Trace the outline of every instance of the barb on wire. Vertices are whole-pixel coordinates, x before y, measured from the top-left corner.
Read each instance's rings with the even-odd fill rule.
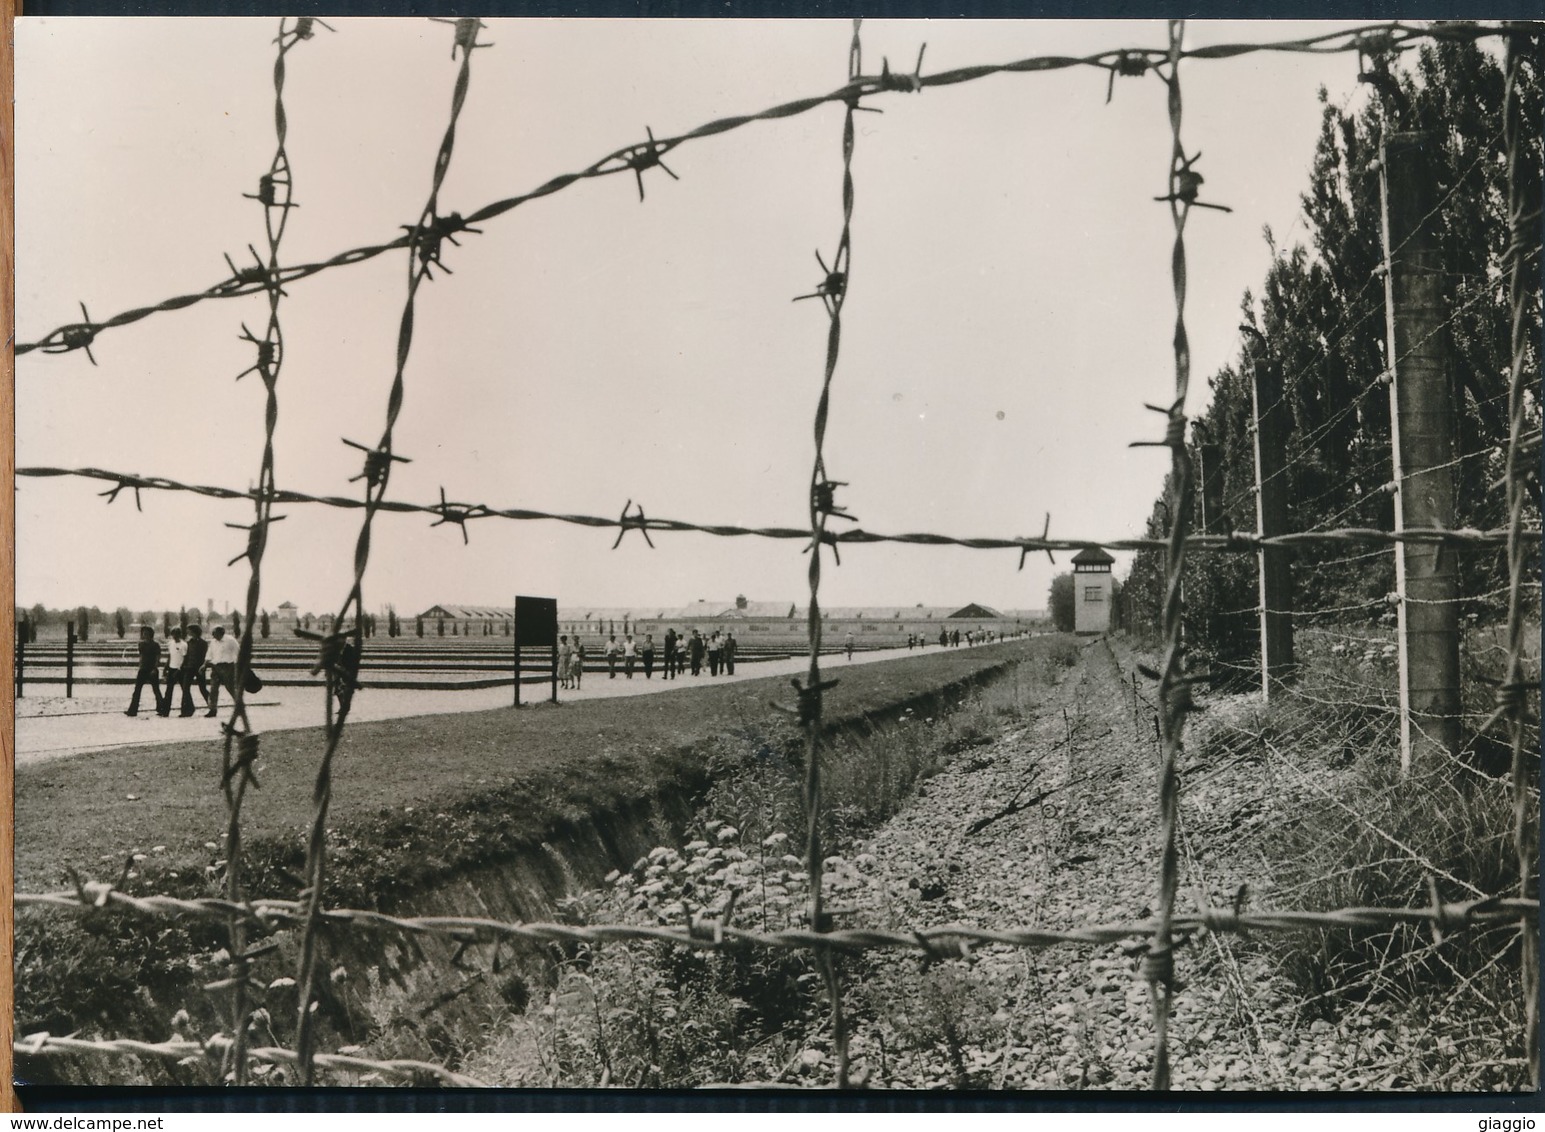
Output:
[[[888,58],[882,57],[882,70],[877,80],[878,90],[911,93],[921,92],[924,86],[924,82],[921,70],[927,45],[925,41],[920,47],[914,68],[911,73],[892,73],[889,68]]]
[[[456,60],[458,50],[462,51],[464,58],[469,57],[472,50],[479,48],[495,46],[491,43],[476,43],[478,33],[487,26],[481,20],[474,18],[454,18],[430,17],[431,21],[452,25],[456,28],[451,55],[452,62]]]
[[[1022,571],[1028,555],[1031,551],[1030,546],[1023,546],[1021,550],[1019,562],[1017,569]],[[1048,511],[1045,516],[1042,534],[1040,540],[1043,544],[1048,540],[1050,516]],[[1044,549],[1051,564],[1055,566],[1056,562],[1053,552],[1047,545]]]
[[[845,249],[839,249],[839,256],[834,259],[832,268],[828,268],[819,250],[815,251],[815,256],[825,276],[824,280],[811,293],[794,297],[793,302],[816,298],[821,299],[830,315],[835,304],[841,301],[845,294],[847,279],[845,256]]]
[[[363,469],[360,473],[350,478],[348,482],[365,481],[367,493],[384,484],[389,474],[391,463],[411,463],[411,459],[394,453],[390,450],[379,447],[372,447],[342,437],[342,443],[365,453]],[[367,504],[350,501],[350,506],[364,506]],[[422,509],[434,514],[434,507],[427,507]]]
[[[36,347],[49,354],[70,352],[79,349],[84,350],[88,358],[94,366],[98,364],[91,349],[92,344],[101,327],[94,323],[90,316],[85,304],[81,301],[82,322],[62,326]],[[20,353],[25,352],[19,346],[15,352]]]
[[[260,563],[265,548],[268,528],[271,523],[283,520],[287,516],[277,515],[263,515],[250,524],[224,523],[227,528],[248,531],[247,547],[239,554],[228,561],[227,566],[233,566],[237,562],[245,559],[254,564]]]
[[[618,534],[612,545],[611,549],[617,549],[626,533],[630,530],[639,530],[648,546],[654,550],[654,545],[649,536],[648,522],[641,503],[637,505],[637,515],[630,516],[628,512],[633,505],[633,501],[630,497],[625,504],[618,522]]]
[[[643,178],[644,171],[658,167],[675,180],[681,179],[664,163],[662,156],[672,148],[668,143],[656,140],[650,127],[645,126],[648,141],[631,148],[625,160],[627,165],[635,175],[640,203],[646,199]]]
[[[253,365],[235,376],[238,382],[249,373],[257,372],[266,384],[273,381],[278,359],[278,342],[271,337],[257,338],[243,322],[241,340],[253,343],[257,350],[257,357]]]
[[[448,503],[443,485],[440,489],[441,500],[437,510],[439,517],[431,527],[448,524],[458,526],[463,536],[465,546],[469,544],[467,525],[469,521],[482,517],[484,513],[479,505]]]
[[[120,479],[115,486],[107,490],[97,493],[99,497],[105,497],[109,505],[115,502],[120,492],[126,489],[133,489],[135,504],[137,512],[143,512],[141,497],[141,485],[127,479]]]
[[[443,242],[448,240],[452,245],[461,246],[455,235],[462,232],[481,233],[483,229],[471,227],[460,214],[454,212],[445,217],[430,215],[426,223],[419,225],[400,225],[415,241],[416,252],[426,278],[433,280],[432,268],[437,267],[447,274],[454,274],[442,261]]]
[[[297,17],[294,28],[288,33],[281,30],[280,35],[274,42],[284,45],[287,35],[290,41],[286,48],[292,47],[300,41],[312,39],[315,33],[313,26],[319,24],[330,32],[337,31],[324,20],[317,17]]]
[[[1117,52],[1115,58],[1106,65],[1110,73],[1105,101],[1108,106],[1112,100],[1116,77],[1141,77],[1147,74],[1153,65],[1147,56],[1139,52],[1122,50]]]
[[[1232,208],[1220,204],[1198,201],[1199,190],[1205,179],[1200,173],[1193,170],[1194,163],[1200,159],[1202,153],[1199,151],[1189,159],[1179,155],[1177,167],[1172,173],[1171,188],[1168,195],[1152,198],[1156,201],[1175,203],[1182,203],[1188,207],[1200,207],[1226,212],[1232,212]]]
[[[1112,48],[1081,57],[1037,56],[1000,64],[966,66],[924,76],[865,76],[856,73],[843,87],[825,94],[792,100],[758,112],[716,119],[676,136],[628,144],[580,170],[556,175],[531,191],[490,203],[469,215],[472,223],[493,219],[523,204],[557,193],[580,181],[635,170],[634,161],[642,151],[658,157],[686,143],[723,134],[756,123],[801,115],[833,101],[855,106],[857,99],[875,94],[959,85],[1002,74],[1035,74],[1085,67],[1121,74],[1141,74],[1139,68],[1153,69],[1170,58],[1166,49]],[[1318,36],[1275,42],[1222,44],[1182,52],[1180,58],[1202,60],[1232,58],[1256,52],[1322,54],[1356,51],[1359,37],[1381,32],[1400,46],[1441,39],[1474,41],[1513,34],[1506,29],[1477,24],[1416,26],[1390,23],[1338,30]],[[239,278],[234,275],[201,292],[179,295],[151,305],[128,310],[99,323],[91,321],[59,327],[38,340],[16,344],[17,356],[36,350],[60,354],[81,347],[82,336],[133,323],[157,313],[179,310],[210,299],[235,297],[267,288],[268,279]],[[348,249],[322,261],[283,268],[277,282],[294,282],[327,270],[361,263],[410,243],[406,235],[385,243]],[[462,21],[457,21],[458,39],[452,51],[462,46]],[[475,43],[476,27],[470,28],[472,48],[491,45]]]
[[[254,246],[249,243],[248,248],[256,261],[253,265],[238,268],[228,253],[222,253],[231,273],[230,279],[220,286],[229,294],[248,294],[257,291],[276,291],[282,295],[288,294],[282,290],[279,273],[268,263],[264,262]]]

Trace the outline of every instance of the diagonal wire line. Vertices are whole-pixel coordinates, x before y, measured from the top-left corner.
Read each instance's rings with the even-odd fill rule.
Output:
[[[1168,52],[1157,48],[1114,48],[1081,57],[1054,55],[1031,57],[1004,64],[967,66],[918,78],[918,86],[896,84],[894,76],[853,76],[845,86],[825,94],[792,100],[758,112],[716,119],[675,136],[632,143],[610,153],[582,169],[554,176],[533,190],[490,203],[469,214],[466,225],[494,219],[523,204],[549,196],[583,180],[636,171],[643,155],[663,156],[683,145],[760,122],[797,116],[827,104],[889,92],[956,85],[1002,74],[1042,73],[1086,66],[1116,74],[1123,66],[1142,73],[1166,59]],[[1323,54],[1360,51],[1372,40],[1402,46],[1424,40],[1456,39],[1475,40],[1508,34],[1504,29],[1475,25],[1436,23],[1425,28],[1395,22],[1367,25],[1297,40],[1221,45],[1184,52],[1181,58],[1226,59],[1254,52]],[[62,325],[40,339],[15,345],[17,356],[31,352],[64,353],[88,346],[101,332],[140,321],[157,313],[184,309],[210,299],[239,297],[263,291],[265,284],[235,273],[203,291],[176,296],[99,321],[90,320]],[[352,248],[321,261],[283,268],[280,283],[293,283],[331,269],[365,262],[389,251],[409,247],[412,233],[383,243]]]

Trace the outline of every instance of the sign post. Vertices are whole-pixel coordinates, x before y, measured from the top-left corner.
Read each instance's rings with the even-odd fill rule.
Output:
[[[557,599],[523,596],[515,597],[515,614],[513,631],[515,680],[514,705],[520,707],[521,649],[523,645],[548,646],[551,652],[552,682],[552,702],[557,703]]]

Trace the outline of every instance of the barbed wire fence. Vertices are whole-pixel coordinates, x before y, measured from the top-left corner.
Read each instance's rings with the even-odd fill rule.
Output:
[[[265,438],[257,487],[243,490],[95,468],[19,467],[18,477],[79,477],[109,483],[108,503],[126,488],[189,493],[254,505],[244,556],[250,561],[246,623],[256,620],[267,532],[279,503],[362,510],[352,583],[328,632],[308,634],[318,649],[314,674],[325,675],[325,735],[314,788],[302,893],[292,901],[247,895],[241,875],[241,809],[259,747],[241,692],[251,660],[251,631],[242,639],[221,771],[230,845],[223,897],[132,896],[117,883],[72,878],[73,891],[17,894],[16,907],[95,915],[111,908],[145,916],[207,919],[224,925],[230,941],[229,976],[205,989],[230,992],[232,1032],[197,1041],[96,1040],[36,1033],[15,1042],[16,1054],[87,1053],[219,1064],[224,1079],[245,1084],[252,1064],[289,1065],[308,1086],[324,1068],[457,1086],[481,1083],[442,1065],[316,1050],[318,947],[323,928],[435,937],[466,944],[511,939],[563,944],[650,941],[698,950],[755,946],[812,951],[826,987],[838,1088],[851,1085],[839,957],[894,948],[940,959],[991,943],[1030,949],[1136,940],[1155,1029],[1152,1085],[1171,1086],[1169,1025],[1176,947],[1199,934],[1426,926],[1435,936],[1468,928],[1517,925],[1522,938],[1528,1072],[1537,1081],[1538,902],[1529,891],[1537,854],[1525,667],[1526,561],[1541,544],[1541,528],[1526,523],[1525,457],[1539,446],[1527,432],[1529,270],[1537,267],[1539,204],[1521,167],[1524,129],[1516,95],[1521,40],[1537,37],[1534,25],[1375,24],[1295,41],[1184,48],[1184,21],[1171,21],[1166,48],[1120,48],[1082,57],[1047,56],[923,75],[921,50],[912,73],[864,74],[860,22],[854,22],[845,84],[827,94],[705,124],[684,134],[629,145],[582,169],[463,216],[439,213],[439,193],[453,150],[483,25],[476,19],[454,20],[453,61],[460,55],[450,111],[424,208],[404,236],[309,264],[282,266],[279,246],[294,202],[283,94],[287,53],[314,36],[317,20],[280,21],[274,74],[277,147],[255,197],[263,207],[269,255],[200,293],[178,296],[97,322],[87,317],[15,348],[18,354],[87,351],[104,331],[211,299],[266,294],[270,319],[261,338],[246,330],[265,389]],[[807,926],[761,933],[734,925],[729,912],[676,926],[574,925],[461,917],[403,917],[325,905],[331,766],[347,722],[363,647],[363,591],[374,520],[381,512],[420,514],[463,529],[473,520],[552,521],[618,531],[663,532],[805,541],[809,555],[809,671],[790,710],[805,731],[806,867],[810,889]],[[1495,529],[1321,529],[1277,535],[1193,532],[1195,477],[1186,437],[1190,366],[1185,311],[1187,279],[1185,232],[1193,210],[1226,207],[1199,199],[1203,179],[1183,144],[1182,64],[1264,51],[1313,53],[1383,51],[1428,40],[1507,40],[1508,295],[1512,317],[1506,527]],[[840,482],[827,475],[826,428],[851,268],[854,120],[868,98],[969,82],[997,74],[1046,72],[1074,67],[1103,68],[1114,80],[1154,75],[1166,88],[1171,148],[1165,195],[1174,233],[1171,279],[1175,308],[1173,401],[1152,408],[1166,419],[1160,446],[1170,449],[1170,525],[1166,538],[1092,539],[957,536],[827,529],[832,518],[858,522],[835,501]],[[631,171],[638,182],[674,148],[756,122],[799,115],[827,103],[843,103],[842,230],[815,292],[829,320],[824,376],[815,414],[808,528],[709,525],[622,512],[617,518],[461,503],[415,504],[385,498],[393,464],[407,460],[393,446],[413,334],[415,296],[440,262],[446,240],[581,180]],[[836,683],[821,676],[819,595],[823,551],[862,543],[900,543],[1030,552],[1165,549],[1158,699],[1147,701],[1157,719],[1158,904],[1149,919],[1063,930],[936,925],[909,932],[835,928],[822,903],[821,789],[822,695]],[[1179,766],[1195,686],[1207,677],[1189,664],[1183,634],[1185,562],[1191,552],[1252,552],[1268,547],[1336,547],[1371,556],[1401,545],[1505,549],[1509,564],[1506,674],[1489,727],[1505,720],[1511,743],[1517,894],[1472,892],[1475,899],[1418,906],[1248,912],[1235,907],[1176,908],[1181,848]],[[344,440],[364,454],[360,499],[278,488],[272,457],[283,339],[278,313],[285,285],[394,250],[407,251],[407,287],[383,432],[374,446]],[[251,933],[298,932],[295,1048],[250,1044],[262,1010],[249,1009],[250,961],[269,946],[248,947]]]

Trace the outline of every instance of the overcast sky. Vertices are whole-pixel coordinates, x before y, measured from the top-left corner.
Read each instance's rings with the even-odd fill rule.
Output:
[[[1087,539],[1138,536],[1168,462],[1164,449],[1126,447],[1163,430],[1142,402],[1168,402],[1173,389],[1170,215],[1163,204],[1170,145],[1164,86],[1154,78],[1120,80],[1107,106],[1105,72],[1077,68],[878,97],[857,122],[852,272],[825,451],[843,503],[870,529],[1003,537],[1040,532]],[[818,303],[789,301],[813,288],[840,232],[841,105],[682,146],[665,159],[681,181],[653,172],[641,205],[631,175],[586,181],[507,214],[445,255],[453,272],[422,288],[396,449],[414,460],[393,472],[391,497],[433,503],[442,484],[453,500],[615,516],[630,497],[654,516],[733,524],[802,526],[828,320]],[[215,284],[263,238],[262,208],[247,198],[274,151],[272,69],[277,20],[18,20],[16,28],[17,325],[24,342],[78,317],[82,299],[96,318]],[[846,78],[847,22],[491,20],[477,55],[440,210],[467,213],[636,141],[839,87]],[[247,489],[259,471],[264,396],[239,326],[265,323],[265,297],[207,302],[102,334],[93,352],[17,359],[17,465],[92,466]],[[289,149],[298,200],[281,259],[301,263],[392,238],[422,209],[455,78],[450,27],[421,20],[341,20],[288,54]],[[549,523],[476,522],[470,540],[421,516],[380,517],[364,597],[411,613],[436,602],[507,603],[517,591],[600,605],[677,605],[698,599],[806,600],[802,544],[657,533],[652,552],[640,537]],[[1186,148],[1203,151],[1204,195],[1235,210],[1194,212],[1188,233],[1194,414],[1205,406],[1206,376],[1234,358],[1242,290],[1258,287],[1268,263],[1263,224],[1284,244],[1305,238],[1298,211],[1319,125],[1318,87],[1357,106],[1356,56],[1258,56],[1183,65]],[[235,564],[250,506],[153,491],[106,506],[86,479],[26,479],[17,492],[17,601],[158,608],[243,601],[248,565]],[[279,385],[278,485],[321,494],[357,494],[358,454],[339,437],[374,443],[382,429],[406,278],[405,251],[294,283],[280,310],[288,349]],[[822,583],[826,603],[1044,606],[1052,568],[1041,554],[1016,573],[1017,553],[855,545]],[[925,72],[1034,55],[1165,44],[1162,22],[867,22],[863,31],[865,70],[908,69],[926,40]],[[262,603],[336,610],[347,590],[360,514],[294,504],[270,537]],[[1334,24],[1191,23],[1187,44],[1296,37]]]

